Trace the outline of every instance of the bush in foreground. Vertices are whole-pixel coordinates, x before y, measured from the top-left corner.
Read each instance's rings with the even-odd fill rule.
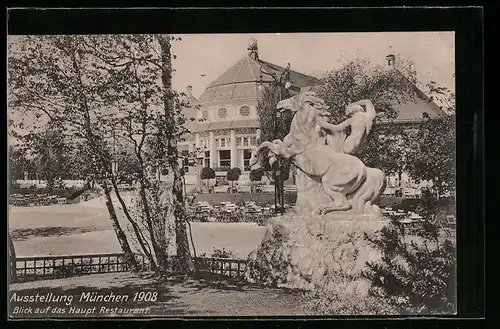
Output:
[[[430,222],[424,222],[421,228],[415,236],[408,236],[400,223],[395,222],[383,228],[379,237],[365,237],[382,253],[382,257],[379,261],[367,263],[368,270],[363,271],[362,275],[371,282],[370,295],[385,300],[398,309],[400,314],[450,314],[455,313],[456,279],[456,248],[454,243],[446,237],[442,236],[438,227]]]
[[[436,225],[426,222],[422,226],[420,231],[415,236],[408,236],[398,222],[393,222],[384,227],[376,234],[371,235],[365,234],[365,239],[377,250],[381,253],[381,258],[375,261],[367,261],[365,269],[361,271],[361,276],[369,285],[368,294],[363,293],[356,289],[352,289],[353,279],[346,275],[339,277],[336,289],[328,291],[324,290],[317,290],[307,294],[308,302],[305,306],[315,314],[342,315],[385,315],[454,314],[456,309],[455,302],[455,267],[456,261],[455,244],[440,233]]]

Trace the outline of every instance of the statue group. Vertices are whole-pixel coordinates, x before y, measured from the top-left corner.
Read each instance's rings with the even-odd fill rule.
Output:
[[[313,92],[306,92],[278,102],[277,111],[291,110],[294,115],[288,134],[283,140],[265,141],[256,149],[257,153],[264,149],[268,149],[268,157],[271,164],[279,158],[288,159],[297,169],[297,199],[295,208],[298,213],[316,215],[321,215],[331,212],[338,212],[381,217],[380,209],[373,203],[386,189],[386,176],[380,169],[368,167],[356,156],[362,149],[371,130],[376,114],[375,108],[370,100],[361,100],[351,104],[346,109],[347,119],[339,124],[328,123],[329,110],[324,101]],[[348,127],[351,133],[345,133]],[[255,160],[252,165],[256,164]]]

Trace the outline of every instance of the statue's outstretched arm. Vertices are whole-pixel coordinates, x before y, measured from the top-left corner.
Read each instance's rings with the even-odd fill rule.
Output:
[[[345,130],[345,128],[351,124],[351,119],[349,118],[342,122],[342,123],[335,125],[322,120],[317,120],[317,124],[321,127],[332,132],[337,132]]]
[[[376,113],[375,108],[373,104],[370,100],[366,99],[367,100],[361,100],[354,103],[352,104],[358,104],[364,106],[365,106],[366,112],[374,116],[376,115]]]

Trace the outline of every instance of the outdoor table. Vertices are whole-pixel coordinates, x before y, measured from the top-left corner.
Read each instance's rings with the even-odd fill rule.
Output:
[[[409,218],[407,218],[405,219],[399,220],[399,223],[401,223],[406,231],[410,233],[415,233],[417,229],[417,224],[420,221]]]

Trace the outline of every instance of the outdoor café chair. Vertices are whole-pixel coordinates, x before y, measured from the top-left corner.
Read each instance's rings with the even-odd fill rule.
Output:
[[[456,227],[456,219],[454,215],[450,215],[446,216],[446,223],[448,228],[454,230]]]

